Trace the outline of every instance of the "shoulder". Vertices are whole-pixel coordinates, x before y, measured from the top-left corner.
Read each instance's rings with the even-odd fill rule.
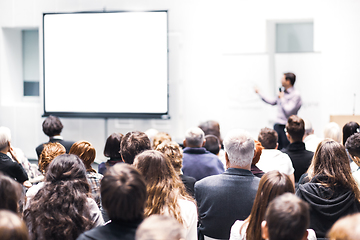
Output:
[[[243,228],[241,233],[240,235],[240,230],[243,225],[244,225],[245,221],[238,220],[232,225],[230,233],[230,239],[228,240],[240,240],[244,238],[241,236],[245,236],[246,234],[246,228]]]
[[[77,239],[78,240],[92,240],[103,239],[107,236],[103,233],[102,232],[103,228],[105,228],[105,226],[101,226],[103,227],[97,227],[87,231],[81,234]]]

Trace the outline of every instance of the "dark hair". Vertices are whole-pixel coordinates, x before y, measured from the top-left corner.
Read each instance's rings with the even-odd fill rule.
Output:
[[[198,126],[205,134],[206,135],[215,135],[219,140],[221,144],[222,142],[222,140],[220,132],[220,126],[218,122],[216,121],[210,120],[202,123]]]
[[[284,73],[285,77],[285,79],[290,81],[291,85],[293,86],[296,80],[296,75],[294,73],[288,72],[289,73]]]
[[[337,142],[331,139],[325,139],[319,143],[315,152],[311,163],[307,171],[310,182],[315,176],[323,176],[322,180],[323,179],[327,179],[320,182],[323,186],[331,188],[339,187],[351,190],[355,194],[355,198],[360,202],[360,191],[351,173],[351,171],[348,157],[344,146]]]
[[[130,164],[132,164],[136,156],[137,155],[142,152],[146,150],[151,150],[151,144],[150,140],[146,134],[142,132],[138,131],[131,131],[133,132],[128,132],[122,139],[120,144],[120,148],[121,156],[124,162]]]
[[[23,190],[21,184],[20,184],[11,178],[0,173],[0,209],[4,209],[9,210],[15,213],[19,213],[19,209],[18,204],[23,194]]]
[[[20,218],[19,216],[10,211],[6,210],[0,210],[0,235],[2,240],[29,240],[29,237],[28,230],[25,224]]]
[[[88,202],[89,186],[86,177],[86,170],[82,161],[78,156],[69,154],[64,154],[57,157],[51,162],[47,171],[45,184],[38,192],[30,203],[30,207],[24,211],[24,218],[31,234],[32,239],[63,239],[74,240],[83,232],[92,228],[94,224],[91,218]]]
[[[63,128],[63,126],[59,118],[55,116],[51,115],[44,120],[42,125],[43,131],[47,136],[52,137],[60,134]]]
[[[360,158],[360,133],[356,133],[352,135],[346,140],[345,146],[348,151],[353,157],[355,156],[359,158]]]
[[[169,216],[154,214],[146,219],[141,223],[136,231],[135,240],[178,240],[186,238],[185,234],[185,230],[183,226],[173,218]]]
[[[101,189],[102,205],[107,212],[111,220],[131,221],[143,219],[144,213],[145,203],[147,199],[146,185],[143,177],[137,169],[130,165],[121,163],[118,163],[111,167],[107,170],[101,182]]]
[[[216,155],[219,153],[220,149],[220,142],[218,138],[214,135],[206,135],[205,138],[206,142],[205,143],[205,149],[212,153]]]
[[[360,129],[358,128],[360,127],[358,123],[353,121],[346,123],[343,127],[342,131],[343,133],[343,145],[345,145],[346,141],[349,137],[355,133],[359,132]]]
[[[304,122],[301,118],[295,115],[293,115],[289,117],[287,122],[286,127],[287,132],[295,142],[300,141],[302,141],[305,131]]]
[[[113,133],[107,138],[106,143],[104,149],[104,156],[116,159],[117,158],[121,158],[120,149],[120,143],[123,136],[123,134],[119,133]]]
[[[302,200],[291,193],[285,193],[282,195],[277,197],[271,201],[266,211],[265,218],[266,223],[268,228],[269,240],[301,240],[304,236],[310,223],[310,219],[309,208],[308,204]]]
[[[247,228],[246,235],[246,240],[262,240],[261,236],[261,232],[259,230],[261,227],[261,223],[264,218],[266,209],[271,200],[280,195],[286,192],[294,193],[294,187],[292,182],[287,175],[276,170],[265,173],[263,176],[262,176],[254,202],[251,212],[249,216],[245,221],[249,223]]]
[[[266,127],[261,129],[259,134],[258,136],[258,140],[265,149],[275,149],[277,145],[278,139],[278,135],[276,131],[272,129]]]

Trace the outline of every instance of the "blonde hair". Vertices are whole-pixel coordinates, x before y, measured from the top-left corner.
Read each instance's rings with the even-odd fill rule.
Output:
[[[337,142],[340,143],[341,143],[342,133],[340,128],[338,124],[334,122],[330,122],[325,126],[324,133],[324,138],[328,138],[332,139]]]
[[[40,155],[39,159],[39,163],[38,163],[40,171],[44,174],[46,171],[48,166],[54,158],[62,154],[66,154],[66,150],[64,146],[57,142],[52,143],[51,141],[50,143],[48,143],[44,144],[44,147]]]
[[[157,146],[157,147],[155,150],[162,152],[170,161],[172,164],[177,174],[180,174],[181,169],[183,160],[182,161],[183,156],[183,152],[179,145],[176,142],[172,141],[166,141]]]
[[[360,233],[360,213],[355,213],[357,214],[349,215],[347,216],[342,218],[335,222],[335,223],[329,231],[327,236],[329,240],[355,240],[359,239]]]
[[[90,142],[84,141],[78,141],[73,144],[69,152],[69,154],[74,154],[78,156],[83,162],[88,172],[97,172],[92,168],[91,164],[94,162],[96,155],[96,151],[95,149]]]
[[[162,143],[166,141],[172,141],[172,139],[170,135],[168,133],[164,132],[160,132],[156,134],[153,138],[153,148],[154,150]]]

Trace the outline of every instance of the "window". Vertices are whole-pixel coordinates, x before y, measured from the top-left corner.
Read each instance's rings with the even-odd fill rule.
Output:
[[[313,52],[313,22],[301,22],[297,23],[276,23],[276,53],[288,53],[309,52]]]
[[[39,96],[39,37],[38,30],[22,30],[22,41],[23,63],[23,96]]]

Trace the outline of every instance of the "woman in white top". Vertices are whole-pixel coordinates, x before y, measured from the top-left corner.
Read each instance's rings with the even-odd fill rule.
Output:
[[[271,171],[262,176],[254,202],[253,207],[250,214],[248,218],[243,221],[237,220],[232,227],[230,235],[230,240],[262,240],[261,231],[261,224],[264,219],[266,209],[271,200],[280,195],[287,192],[294,193],[294,187],[292,182],[287,175],[275,170],[276,171]],[[313,230],[308,230],[309,234],[307,239],[312,239],[316,240],[316,236]]]
[[[197,209],[194,201],[186,191],[184,186],[178,175],[176,173],[169,159],[161,152],[153,150],[148,150],[136,156],[134,163],[135,167],[144,175],[147,186],[148,199],[146,203],[145,214],[145,218],[153,214],[168,215],[173,217],[185,227],[186,231],[186,240],[197,240]]]

